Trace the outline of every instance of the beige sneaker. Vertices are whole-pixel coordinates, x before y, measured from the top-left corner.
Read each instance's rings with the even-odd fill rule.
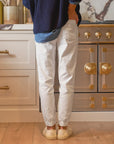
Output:
[[[47,127],[45,127],[42,134],[48,139],[56,139],[57,138],[56,129],[49,129],[48,131]]]
[[[68,127],[66,128],[68,129],[58,129],[58,132],[57,139],[66,139],[72,135],[73,133],[72,128]]]

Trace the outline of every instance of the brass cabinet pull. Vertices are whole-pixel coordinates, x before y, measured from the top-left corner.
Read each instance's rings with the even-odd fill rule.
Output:
[[[95,104],[93,103],[91,103],[90,106],[90,108],[95,108]]]
[[[0,51],[0,54],[8,54],[9,56],[9,51],[7,50],[3,50],[5,51]]]
[[[90,84],[89,87],[89,89],[94,89],[94,85],[92,84]]]
[[[102,99],[102,108],[107,108],[107,106],[106,101],[107,101],[106,97],[103,96]]]
[[[100,74],[109,74],[112,70],[112,65],[109,63],[100,63]]]
[[[91,103],[90,101],[90,108],[95,108],[95,100],[93,96],[91,96],[90,99]]]
[[[91,101],[95,101],[95,99],[92,95],[90,98]]]
[[[106,89],[105,90],[107,89],[106,79],[106,75],[110,73],[111,73],[112,69],[112,65],[111,64],[106,62],[106,56],[105,58],[106,54],[106,52],[109,50],[106,48],[102,47],[102,51],[101,55],[102,53],[102,58],[100,63],[99,64],[99,73],[103,76],[101,77],[102,79],[102,89]]]
[[[86,63],[84,66],[84,71],[88,74],[96,74],[97,69],[96,64],[97,63]]]
[[[0,90],[8,90],[9,88],[9,86],[2,86],[4,87],[0,87]]]
[[[97,66],[95,62],[94,63],[94,58],[95,52],[94,48],[89,48],[90,58],[90,60],[88,64],[87,62],[84,66],[84,69],[85,73],[90,75],[90,83],[88,87],[88,88],[92,90],[93,88],[94,90],[94,76],[97,72]]]
[[[84,66],[84,71],[88,74],[90,75],[90,82],[89,89],[94,89],[94,83],[93,85],[94,76],[92,75],[96,74],[97,70],[97,68],[96,63],[86,63]]]

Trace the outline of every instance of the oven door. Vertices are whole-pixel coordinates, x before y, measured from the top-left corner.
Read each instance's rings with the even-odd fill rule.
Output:
[[[97,92],[97,46],[95,45],[87,45],[83,44],[85,45],[79,45],[78,50],[77,63],[76,68],[75,85],[75,92]],[[57,69],[58,65],[58,60],[56,57],[55,79],[54,91],[57,92],[59,92],[59,88],[58,71]]]
[[[100,44],[99,47],[99,92],[114,92],[114,44]]]

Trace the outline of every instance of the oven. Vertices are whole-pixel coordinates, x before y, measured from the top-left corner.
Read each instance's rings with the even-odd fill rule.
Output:
[[[81,24],[79,28],[79,37],[78,54],[76,70],[75,87],[75,94],[73,102],[73,111],[114,111],[114,25],[112,24],[98,24],[100,25],[92,24]],[[57,109],[57,105],[59,96],[59,82],[58,78],[57,67],[56,68],[55,82],[54,89],[55,89],[56,107]],[[58,65],[57,62],[56,65]]]

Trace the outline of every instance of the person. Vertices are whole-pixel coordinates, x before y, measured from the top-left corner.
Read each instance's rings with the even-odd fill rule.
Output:
[[[72,105],[74,94],[75,71],[76,66],[77,62],[78,46],[78,26],[80,25],[81,19],[80,8],[80,4],[81,0],[23,0],[23,5],[29,9],[31,13],[33,24],[33,31],[35,36],[36,52],[37,67],[37,71],[39,86],[39,93],[41,101],[41,108],[45,124],[46,125],[42,133],[47,139],[66,139],[71,136],[73,132],[71,127],[68,126],[72,110]],[[58,103],[58,125],[56,122],[56,110],[55,105],[54,88],[55,66],[56,59],[55,58],[56,52],[56,48],[58,53],[58,77],[60,86],[59,87],[59,94],[60,92]]]

